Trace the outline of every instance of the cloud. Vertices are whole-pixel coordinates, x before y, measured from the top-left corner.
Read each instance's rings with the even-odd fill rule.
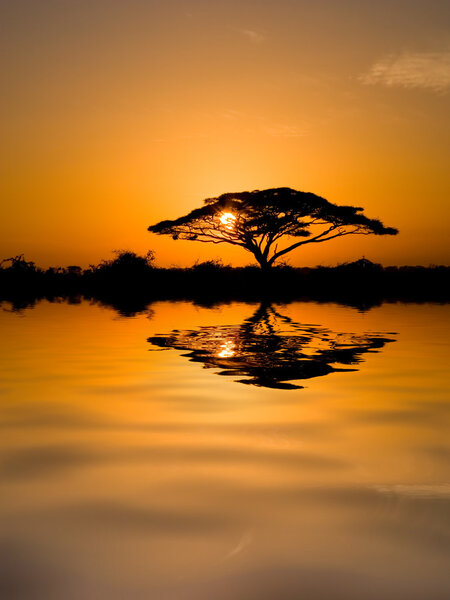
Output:
[[[359,80],[368,85],[379,84],[409,88],[419,88],[431,90],[437,92],[443,92],[450,88],[450,51],[442,52],[414,53],[406,52],[399,55],[392,55],[380,60],[373,65],[369,72],[359,77]]]
[[[247,29],[238,29],[237,31],[242,35],[246,37],[249,41],[255,44],[259,44],[265,41],[265,36],[261,33],[253,30]]]
[[[304,128],[300,128],[295,125],[273,124],[275,125],[266,125],[262,128],[266,131],[265,132],[274,137],[289,138],[296,138],[305,136],[307,133]]]
[[[241,112],[237,110],[232,109],[228,109],[224,111],[219,115],[219,116],[225,119],[230,120],[236,120],[240,118],[245,117],[244,113]]]
[[[244,120],[248,123],[252,123],[251,127],[247,129],[247,133],[258,133],[262,132],[272,137],[285,138],[296,138],[305,136],[309,134],[309,124],[304,122],[302,126],[292,123],[274,122],[267,118],[261,115],[250,115],[235,109],[228,109],[221,112],[218,116],[229,121],[233,121]]]

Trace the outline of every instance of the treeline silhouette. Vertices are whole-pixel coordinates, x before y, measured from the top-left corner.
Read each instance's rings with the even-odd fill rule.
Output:
[[[205,305],[235,300],[250,301],[268,300],[282,302],[296,300],[333,301],[365,309],[380,304],[384,301],[425,302],[448,302],[450,298],[448,282],[450,266],[399,266],[383,267],[364,258],[357,261],[332,267],[324,266],[295,268],[287,265],[275,266],[266,274],[258,266],[235,267],[224,265],[218,259],[197,263],[189,268],[163,268],[155,266],[154,254],[150,251],[144,256],[125,250],[116,252],[116,257],[85,269],[75,265],[42,269],[20,255],[3,260],[0,264],[0,301],[9,301],[17,309],[31,305],[41,299],[66,298],[74,302],[82,298],[101,302],[114,308],[122,314],[135,314],[145,310],[150,303],[159,300],[190,300]]]

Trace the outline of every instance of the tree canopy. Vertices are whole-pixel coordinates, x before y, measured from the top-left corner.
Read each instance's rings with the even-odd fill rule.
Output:
[[[175,220],[165,220],[149,227],[149,231],[157,234],[170,235],[175,239],[214,243],[226,243],[239,246],[252,253],[262,268],[269,268],[281,257],[301,246],[310,243],[320,243],[339,237],[354,234],[394,235],[398,233],[397,229],[385,226],[377,219],[371,219],[362,214],[363,208],[333,204],[323,198],[312,193],[297,191],[290,188],[275,188],[261,191],[257,190],[223,194],[218,197],[204,200],[204,205]],[[284,243],[281,248],[281,239]]]

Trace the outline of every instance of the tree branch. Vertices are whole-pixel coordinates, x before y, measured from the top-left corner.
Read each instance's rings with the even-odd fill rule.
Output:
[[[281,256],[293,250],[302,245],[310,243],[318,243],[331,240],[335,238],[357,233],[358,229],[350,231],[339,232],[331,236],[323,237],[328,233],[336,229],[336,226],[332,228],[313,238],[296,243],[278,252],[275,252],[269,261],[270,264],[274,264],[272,263]],[[363,234],[364,232],[358,232]]]

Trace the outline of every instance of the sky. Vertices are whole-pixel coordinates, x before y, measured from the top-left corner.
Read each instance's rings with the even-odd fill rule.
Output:
[[[189,266],[196,261],[221,258],[226,264],[250,264],[253,256],[238,248],[182,241],[147,233],[147,227],[161,220],[177,218],[202,204],[203,199],[225,193],[284,186],[315,193],[334,203],[364,206],[366,215],[400,230],[399,236],[350,236],[322,244],[306,245],[287,256],[293,266],[331,265],[364,257],[385,264],[450,264],[450,3],[446,0],[352,0],[191,0],[0,0],[1,143],[0,148],[0,259],[21,253],[43,267],[76,264],[84,267],[112,257],[112,250],[155,251],[158,266]]]

